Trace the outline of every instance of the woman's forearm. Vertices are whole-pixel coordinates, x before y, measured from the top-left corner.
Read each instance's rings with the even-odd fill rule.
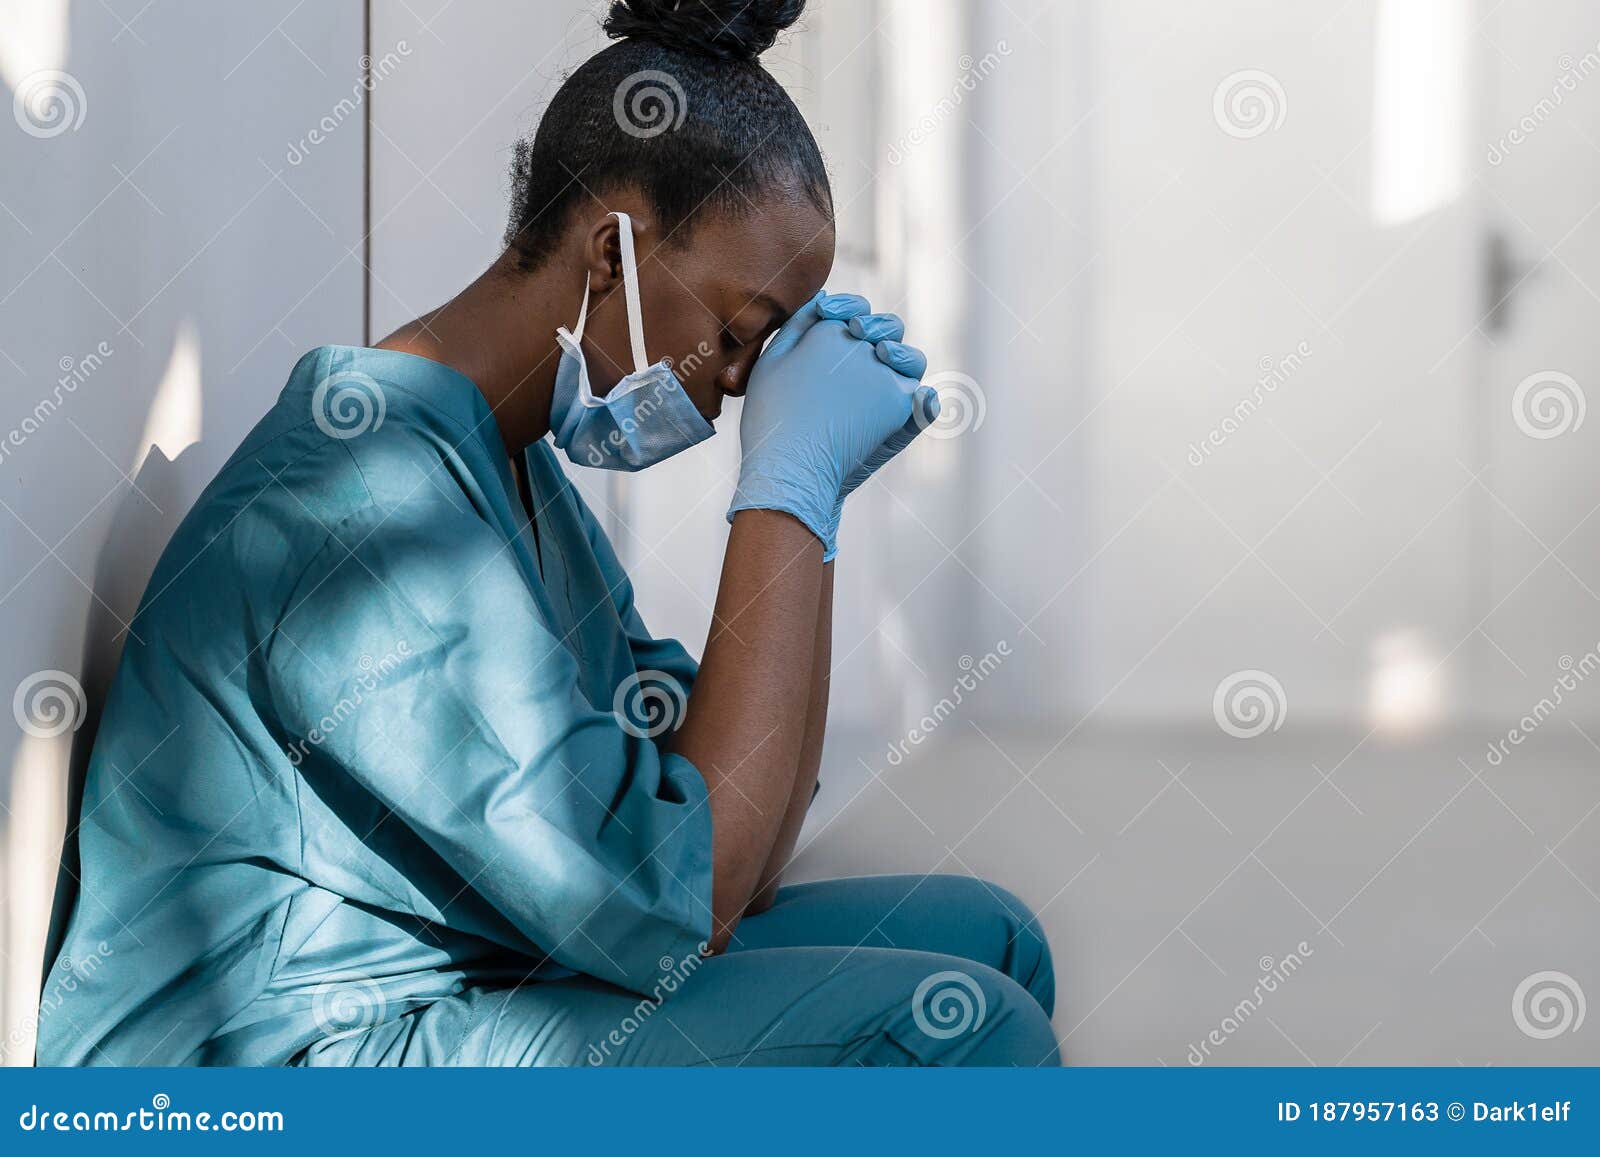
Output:
[[[806,713],[806,726],[795,783],[774,847],[762,872],[760,886],[746,910],[746,915],[764,911],[774,902],[783,874],[794,857],[796,844],[816,788],[825,737],[831,669],[831,618],[834,565],[824,563],[812,657],[811,684]]]
[[[733,519],[709,637],[682,725],[674,735],[673,748],[695,765],[707,782],[713,832],[713,950],[721,951],[760,884],[787,819],[810,729],[808,704],[813,700],[813,659],[823,583],[822,544],[802,523],[784,513],[746,509]]]

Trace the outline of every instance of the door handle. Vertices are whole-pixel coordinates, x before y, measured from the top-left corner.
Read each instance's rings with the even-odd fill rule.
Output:
[[[1521,284],[1539,264],[1519,259],[1505,233],[1497,228],[1485,235],[1483,264],[1484,326],[1487,333],[1495,335],[1505,332],[1511,323],[1510,301]]]

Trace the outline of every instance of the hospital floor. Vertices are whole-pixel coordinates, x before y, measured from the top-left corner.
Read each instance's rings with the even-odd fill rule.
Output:
[[[1335,729],[1235,740],[1213,727],[1080,730],[1070,737],[1001,730],[952,719],[895,767],[881,738],[830,735],[824,778],[791,878],[934,871],[981,876],[1012,890],[1038,912],[1054,950],[1058,980],[1056,1028],[1067,1064],[1187,1065],[1600,1064],[1600,1022],[1583,1024],[1586,997],[1600,998],[1600,752],[1578,726],[1553,718],[1495,767],[1486,761],[1489,727],[1402,743]]]

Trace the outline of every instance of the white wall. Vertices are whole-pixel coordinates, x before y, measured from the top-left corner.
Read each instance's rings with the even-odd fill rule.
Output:
[[[1209,722],[1218,680],[1245,667],[1273,672],[1299,719],[1343,726],[1442,724],[1519,714],[1551,689],[1562,655],[1582,656],[1600,639],[1600,575],[1584,547],[1594,541],[1587,431],[1551,442],[1528,439],[1511,419],[1509,396],[1521,377],[1550,365],[1588,381],[1595,367],[1584,340],[1597,297],[1584,272],[1600,158],[1585,127],[1600,95],[1581,86],[1534,141],[1498,167],[1485,161],[1485,144],[1553,88],[1558,62],[1593,48],[1593,21],[1566,4],[1536,20],[1480,19],[1494,6],[1465,0],[1347,4],[1336,11],[1252,2],[1206,7],[1157,1],[1034,3],[974,6],[962,49],[970,59],[1005,43],[1001,67],[974,88],[932,141],[961,140],[961,267],[924,279],[956,318],[912,308],[913,331],[937,346],[952,325],[988,404],[985,426],[958,441],[964,484],[954,502],[967,543],[959,613],[978,615],[981,640],[1020,636],[1019,652],[975,710],[1058,736],[1089,724]],[[1485,334],[1481,259],[1487,231],[1505,229],[1533,275],[1517,296],[1510,332]],[[1230,134],[1217,119],[1217,89],[1253,84],[1253,71],[1270,75],[1273,128]],[[1191,464],[1191,451],[1286,358],[1297,363],[1225,442]],[[924,57],[927,90],[948,89],[961,67]],[[950,195],[946,181],[910,184],[918,208]],[[913,56],[918,40],[889,26],[890,55]],[[891,136],[915,123],[916,109],[889,109]],[[1587,694],[1577,717],[1600,718],[1600,701]],[[906,238],[914,260],[929,238]]]
[[[1440,659],[1468,630],[1466,524],[1459,506],[1433,522],[1403,567],[1362,588],[1443,505],[1461,481],[1451,463],[1467,455],[1469,394],[1457,376],[1428,378],[1426,368],[1472,325],[1476,296],[1469,206],[1455,199],[1424,219],[1392,227],[1376,221],[1368,188],[1373,168],[1373,5],[1357,5],[1337,24],[1315,10],[1243,4],[1225,21],[1192,8],[1138,3],[1099,6],[1094,55],[1117,64],[1098,78],[1096,146],[1088,158],[1097,184],[1099,266],[1093,413],[1077,442],[1090,463],[1093,534],[1098,544],[1128,525],[1092,573],[1087,663],[1107,717],[1207,716],[1218,679],[1244,667],[1273,672],[1301,716],[1360,720],[1375,646],[1390,631],[1413,631],[1430,657]],[[1225,77],[1253,68],[1284,80],[1282,125],[1243,140],[1218,127],[1213,96]],[[1303,350],[1303,363],[1225,443],[1193,465],[1188,451],[1250,394],[1265,361],[1275,364]]]
[[[40,85],[40,69],[66,72],[56,86],[82,113],[82,122],[53,136],[30,135],[10,114],[0,118],[0,429],[0,607],[8,643],[0,657],[0,685],[6,697],[35,671],[57,669],[82,682],[94,698],[164,539],[204,484],[275,397],[299,353],[320,343],[361,341],[361,268],[349,251],[361,241],[362,133],[359,114],[340,122],[295,165],[287,153],[354,91],[362,49],[361,5],[225,6],[190,0],[113,10],[92,0],[9,0],[0,6],[0,69],[7,111],[17,85]],[[0,738],[0,1046],[9,1062],[26,1064],[74,737],[34,738],[7,715]]]

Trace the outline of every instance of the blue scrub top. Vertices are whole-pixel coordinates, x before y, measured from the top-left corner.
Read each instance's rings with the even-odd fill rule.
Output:
[[[633,607],[633,591],[608,541],[542,441],[523,456],[535,515],[530,525],[492,413],[469,378],[429,360],[387,350],[325,346],[302,357],[278,401],[199,498],[161,558],[133,623],[96,740],[80,816],[81,884],[62,950],[46,980],[37,1047],[40,1064],[280,1064],[329,1033],[369,1027],[468,988],[583,973],[636,992],[649,992],[664,968],[697,953],[711,926],[711,821],[701,774],[614,708],[641,671],[687,695],[697,667],[677,641],[652,639]]]

